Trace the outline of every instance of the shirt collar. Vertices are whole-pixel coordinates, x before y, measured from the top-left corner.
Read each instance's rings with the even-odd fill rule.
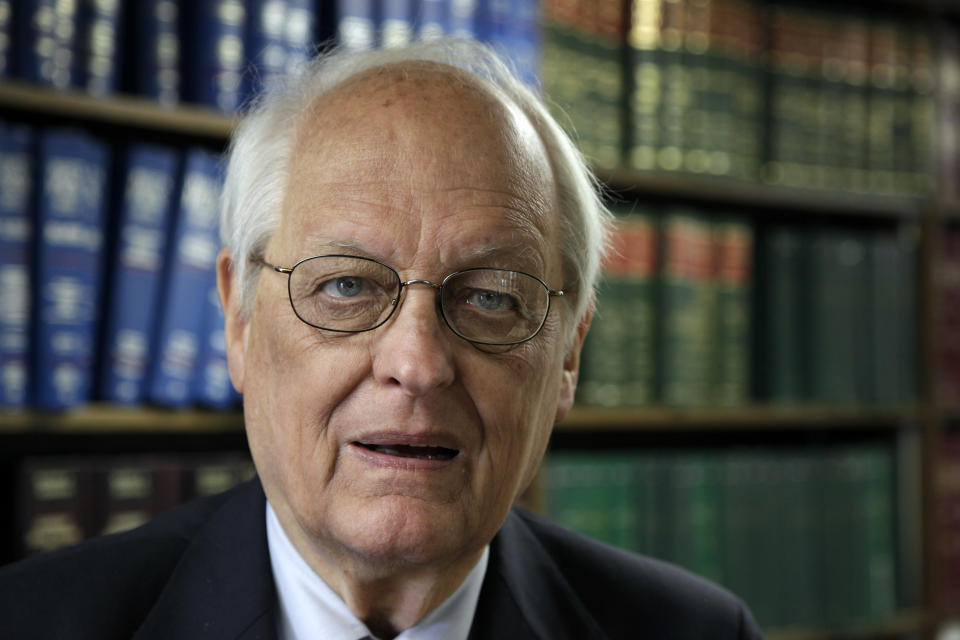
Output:
[[[332,640],[357,640],[366,636],[375,637],[349,609],[343,601],[309,566],[292,544],[268,501],[266,508],[266,522],[268,549],[278,596],[279,610],[278,623],[281,640],[305,640],[309,638],[328,638]],[[403,631],[395,640],[466,640],[469,634],[487,567],[489,556],[489,545],[477,563],[454,594],[414,626]]]

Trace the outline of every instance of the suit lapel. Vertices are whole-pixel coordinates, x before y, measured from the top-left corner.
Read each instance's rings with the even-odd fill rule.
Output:
[[[470,640],[482,640],[518,637],[554,640],[560,638],[597,639],[606,637],[570,586],[544,548],[520,517],[512,511],[491,545],[490,562],[481,592]]]
[[[265,523],[265,498],[259,480],[253,480],[234,494],[216,511],[194,537],[150,613],[135,636],[135,640],[155,640],[204,638],[261,640],[276,639],[275,610],[276,597],[266,540]]]

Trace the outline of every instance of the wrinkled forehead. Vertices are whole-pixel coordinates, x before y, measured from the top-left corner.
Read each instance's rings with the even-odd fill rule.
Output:
[[[479,188],[502,192],[516,199],[515,213],[553,239],[555,222],[555,188],[548,155],[535,128],[519,108],[498,95],[499,89],[456,67],[433,62],[413,61],[375,68],[356,75],[313,101],[297,126],[291,172],[292,192],[303,186],[313,199],[322,193],[324,184],[342,186],[350,184],[361,190],[389,180],[414,188],[433,189]]]

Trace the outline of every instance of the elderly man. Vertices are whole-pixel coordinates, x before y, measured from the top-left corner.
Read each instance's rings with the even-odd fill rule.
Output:
[[[737,598],[680,570],[582,538],[510,507],[535,475],[553,426],[572,407],[581,345],[588,325],[607,217],[576,150],[536,99],[480,44],[441,43],[394,51],[328,55],[297,84],[266,97],[244,118],[231,147],[224,197],[223,250],[218,261],[231,379],[243,394],[246,428],[259,479],[227,494],[174,511],[135,532],[97,541],[9,569],[0,576],[0,621],[15,637],[102,638],[464,639],[468,638],[760,638],[748,611]]]

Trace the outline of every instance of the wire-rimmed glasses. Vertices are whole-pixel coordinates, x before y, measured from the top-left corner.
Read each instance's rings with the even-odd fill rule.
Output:
[[[423,280],[402,281],[396,270],[374,259],[356,256],[334,254],[305,258],[289,268],[273,265],[261,259],[256,261],[288,277],[288,294],[293,311],[304,323],[322,330],[347,333],[370,331],[384,324],[399,306],[403,288],[417,284],[433,287],[439,294],[438,309],[446,324],[456,335],[475,344],[504,346],[522,343],[535,337],[543,327],[550,309],[551,298],[564,295],[563,290],[552,290],[538,277],[519,271],[487,267],[469,268],[449,274],[439,283]]]

